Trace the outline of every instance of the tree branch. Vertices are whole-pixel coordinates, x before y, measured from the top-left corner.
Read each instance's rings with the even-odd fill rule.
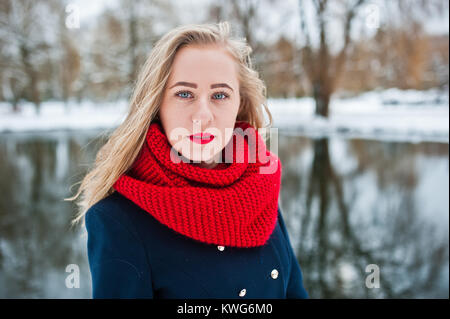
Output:
[[[358,8],[366,2],[366,0],[358,0],[347,12],[345,21],[344,30],[344,44],[336,60],[335,67],[335,71],[333,77],[332,86],[334,90],[336,85],[343,68],[343,65],[347,57],[347,53],[349,45],[351,41],[350,35],[352,30],[352,25],[357,12]]]

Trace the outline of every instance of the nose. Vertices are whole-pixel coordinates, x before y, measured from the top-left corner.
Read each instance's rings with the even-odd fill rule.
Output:
[[[195,109],[194,113],[192,115],[192,119],[191,119],[194,125],[200,125],[202,130],[208,126],[211,122],[213,118],[213,114],[211,110],[209,105],[209,101],[204,98],[200,98],[198,102]]]

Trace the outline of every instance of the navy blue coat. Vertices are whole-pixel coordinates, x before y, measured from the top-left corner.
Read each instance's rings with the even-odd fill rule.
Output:
[[[289,298],[308,298],[307,293],[303,285],[301,270],[293,251],[281,213],[278,206],[278,223],[267,244],[263,246],[250,248],[226,247],[221,251],[218,246],[197,241],[178,233],[161,223],[148,213],[117,191],[90,207],[86,214],[85,224],[88,234],[87,248],[89,264],[92,278],[93,298],[169,298],[173,299],[210,298],[238,299]]]

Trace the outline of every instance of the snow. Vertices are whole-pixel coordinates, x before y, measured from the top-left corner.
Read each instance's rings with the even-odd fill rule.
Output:
[[[269,101],[269,107],[274,118],[274,127],[278,127],[285,133],[299,134],[316,137],[335,135],[350,137],[417,142],[424,141],[449,142],[449,111],[448,92],[433,90],[423,92],[411,90],[402,91],[397,89],[388,89],[390,90],[368,92],[352,98],[334,98],[330,104],[329,119],[314,115],[315,105],[313,98],[291,99],[273,99]]]
[[[338,136],[415,142],[430,141],[449,143],[449,104],[448,91],[429,90],[423,91],[389,89],[369,92],[348,98],[335,96],[330,103],[330,117],[326,118],[314,114],[314,101],[311,97],[280,99],[268,99],[268,105],[273,117],[273,126],[279,129],[280,133],[310,136],[315,137]],[[13,132],[28,132],[64,130],[109,129],[118,126],[125,118],[128,107],[127,101],[121,101],[105,103],[97,103],[89,101],[78,103],[69,101],[67,109],[63,102],[55,101],[42,102],[41,111],[37,116],[34,106],[29,102],[21,104],[21,111],[15,114],[11,112],[11,106],[4,102],[0,102],[0,133]]]
[[[101,129],[106,129],[117,126],[124,120],[128,106],[126,101],[121,101],[113,103],[95,103],[88,101],[80,102],[82,103],[69,102],[67,109],[63,103],[58,101],[48,101],[41,104],[40,114],[37,114],[33,103],[26,103],[22,104],[20,113],[16,114],[4,110],[11,107],[4,103],[0,104],[0,132],[18,132],[68,130]]]

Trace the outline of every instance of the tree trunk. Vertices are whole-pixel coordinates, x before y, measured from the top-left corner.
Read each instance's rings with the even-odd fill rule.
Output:
[[[34,69],[30,60],[30,50],[24,45],[20,46],[21,57],[25,72],[28,76],[29,84],[29,88],[32,102],[33,102],[36,108],[36,113],[39,114],[40,112],[40,96],[38,88],[38,74]]]
[[[14,99],[12,102],[12,105],[13,113],[18,113],[19,111],[19,107],[18,100]]]
[[[40,112],[40,95],[38,90],[37,81],[37,75],[35,71],[33,69],[31,72],[30,78],[31,82],[30,85],[32,97],[32,100],[34,104],[36,109],[36,113],[39,114]]]
[[[320,83],[315,83],[313,89],[314,99],[316,104],[315,113],[317,115],[323,116],[324,117],[328,117],[329,113],[329,109],[330,95],[323,87]]]

